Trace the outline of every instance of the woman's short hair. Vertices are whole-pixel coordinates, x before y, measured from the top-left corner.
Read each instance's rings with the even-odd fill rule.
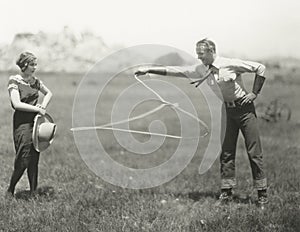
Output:
[[[16,62],[16,66],[17,64],[20,68],[22,72],[24,72],[29,64],[31,62],[37,59],[37,58],[33,53],[26,51],[27,52],[22,52]]]
[[[216,53],[216,46],[214,42],[205,38],[206,39],[203,39],[197,42],[196,44],[197,48],[198,46],[202,46],[206,48],[207,49],[208,49],[213,52]]]

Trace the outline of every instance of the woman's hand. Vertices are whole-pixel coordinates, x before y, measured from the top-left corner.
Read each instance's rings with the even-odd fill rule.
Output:
[[[35,105],[40,108],[45,110],[45,107],[39,104]]]
[[[37,112],[42,115],[45,115],[46,111],[46,110],[42,105],[38,104],[35,106],[38,107],[39,111]]]

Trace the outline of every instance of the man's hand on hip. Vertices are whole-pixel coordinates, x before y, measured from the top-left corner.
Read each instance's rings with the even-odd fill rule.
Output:
[[[244,105],[252,103],[255,99],[256,99],[257,95],[251,92],[251,93],[246,94],[243,98],[241,104]]]

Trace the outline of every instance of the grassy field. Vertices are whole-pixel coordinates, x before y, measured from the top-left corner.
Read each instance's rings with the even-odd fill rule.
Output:
[[[225,206],[216,204],[220,186],[219,163],[215,162],[211,169],[203,175],[198,174],[206,138],[201,140],[197,152],[192,161],[178,176],[168,183],[149,189],[138,190],[124,189],[107,183],[93,173],[82,160],[75,145],[72,132],[72,107],[74,96],[82,75],[60,74],[41,74],[40,77],[54,93],[54,97],[48,109],[58,125],[58,131],[56,139],[50,148],[41,154],[39,169],[39,195],[34,198],[29,198],[27,176],[23,177],[17,186],[15,199],[9,201],[3,198],[12,172],[14,156],[12,136],[12,113],[6,88],[8,74],[1,73],[0,94],[2,105],[0,113],[1,122],[0,145],[1,172],[0,179],[0,231],[162,231],[291,231],[300,231],[300,148],[299,144],[300,128],[299,82],[271,80],[266,82],[262,94],[257,101],[267,102],[274,98],[279,98],[290,105],[293,111],[291,121],[274,124],[260,121],[261,135],[264,152],[264,157],[269,185],[269,194],[270,204],[263,212],[255,206],[256,193],[252,188],[252,179],[242,137],[238,140],[238,149],[236,162],[238,182],[233,202]],[[99,132],[103,138],[105,148],[115,160],[128,166],[143,168],[153,166],[168,159],[174,150],[175,142],[167,140],[163,147],[149,157],[135,156],[121,149],[113,139],[111,132]],[[123,79],[112,84],[105,96],[108,103],[99,103],[97,108],[98,122],[105,123],[109,118],[110,102],[123,87],[134,80]],[[201,104],[201,96],[184,80],[174,80],[174,82],[190,95],[198,111],[208,121],[208,116]],[[178,123],[169,116],[172,112],[165,111],[158,115],[165,122],[171,134],[177,132]],[[137,121],[137,129],[145,130],[147,125]],[[248,86],[253,79],[246,77]],[[138,135],[137,139],[143,140],[145,138]],[[165,77],[166,82],[172,80]]]

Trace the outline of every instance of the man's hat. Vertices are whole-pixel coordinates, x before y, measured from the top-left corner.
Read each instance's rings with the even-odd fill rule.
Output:
[[[50,145],[53,141],[56,131],[56,125],[50,115],[46,113],[44,116],[37,114],[34,119],[33,133],[32,134],[33,145],[36,151],[40,152],[46,150]]]

